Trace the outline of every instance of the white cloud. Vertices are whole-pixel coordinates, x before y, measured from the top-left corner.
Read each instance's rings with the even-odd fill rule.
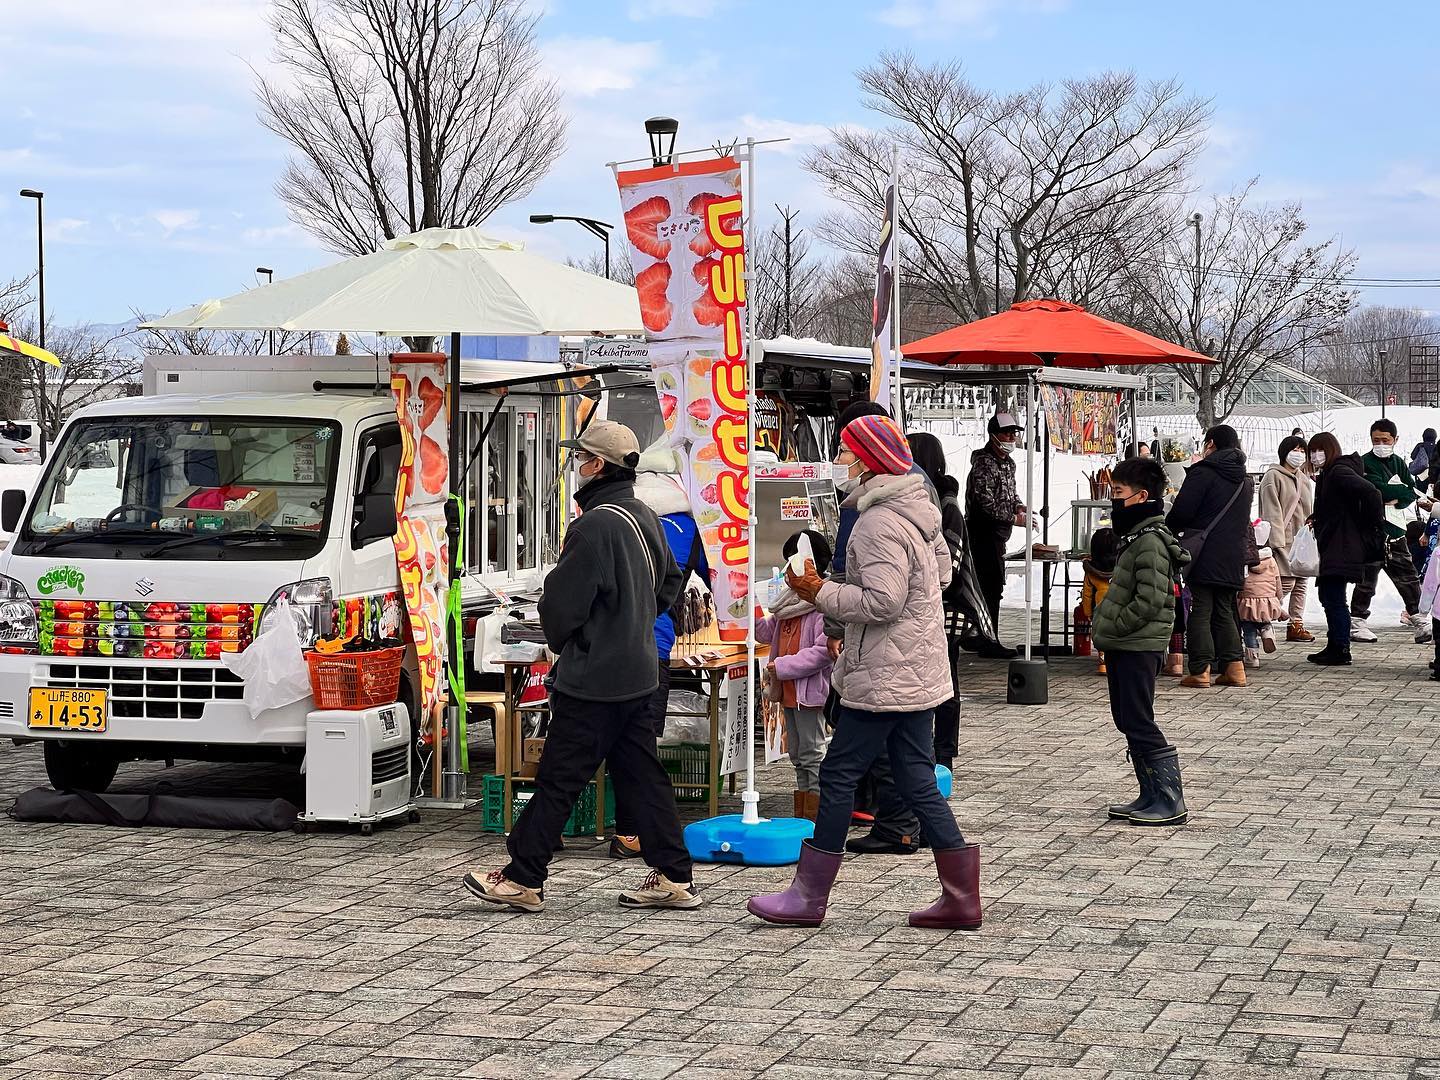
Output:
[[[995,19],[999,14],[1028,13],[1053,13],[1066,9],[1069,0],[891,0],[891,4],[876,16],[879,21],[904,29],[920,32],[944,33],[957,30],[988,37],[996,31]]]
[[[641,21],[649,19],[671,17],[708,18],[714,14],[718,6],[718,0],[630,0],[627,11],[630,20]]]
[[[23,175],[29,177],[102,178],[115,178],[141,175],[144,171],[140,165],[133,163],[105,164],[75,164],[51,154],[38,151],[32,147],[21,147],[9,148],[0,147],[0,174]]]
[[[629,90],[635,87],[640,77],[656,67],[660,59],[659,45],[655,42],[622,42],[606,37],[583,38],[575,37],[559,37],[545,40],[541,45],[542,63],[566,94],[575,97],[591,97],[604,92]]]
[[[190,230],[197,227],[200,215],[198,210],[190,209],[157,209],[149,212],[149,217],[159,225],[167,238],[180,231]]]
[[[240,241],[247,246],[259,248],[322,248],[322,244],[298,225],[293,222],[279,225],[247,228],[240,232]]]
[[[1374,188],[1374,193],[1384,197],[1404,199],[1440,199],[1440,173],[1415,162],[1402,162],[1392,165]]]
[[[794,154],[830,142],[830,130],[826,125],[791,121],[775,118],[764,118],[748,113],[739,117],[739,131],[747,137],[752,137],[759,141],[782,138],[788,140],[768,148],[781,153]]]

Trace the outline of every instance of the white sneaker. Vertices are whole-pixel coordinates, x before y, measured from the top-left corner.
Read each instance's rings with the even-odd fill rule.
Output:
[[[502,871],[498,870],[481,876],[479,872],[467,873],[462,880],[468,891],[477,898],[493,905],[529,913],[540,912],[544,907],[543,889],[537,890],[522,886],[505,878]]]
[[[671,882],[664,874],[653,870],[644,881],[639,889],[623,892],[619,898],[620,906],[628,908],[662,908],[691,909],[699,907],[702,902],[690,883]]]
[[[1414,642],[1418,644],[1427,644],[1433,642],[1433,633],[1431,627],[1427,624],[1420,622],[1418,615],[1414,624],[1415,626]]]
[[[1403,626],[1419,629],[1422,623],[1422,616],[1418,615],[1412,615],[1407,612],[1402,612],[1399,623]]]
[[[1352,618],[1351,623],[1351,640],[1363,643],[1374,643],[1378,641],[1378,637],[1369,629],[1367,620]]]
[[[1260,657],[1258,649],[1247,647],[1244,652],[1244,660],[1246,668],[1258,668],[1260,665]]]

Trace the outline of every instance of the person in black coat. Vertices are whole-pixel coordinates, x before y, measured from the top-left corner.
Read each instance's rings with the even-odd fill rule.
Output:
[[[1311,662],[1326,666],[1351,664],[1350,636],[1351,620],[1346,592],[1347,583],[1359,583],[1368,571],[1383,562],[1385,555],[1384,506],[1381,494],[1366,478],[1363,464],[1357,454],[1342,455],[1340,446],[1334,435],[1324,431],[1311,438],[1308,447],[1310,461],[1317,474],[1313,522],[1321,558],[1316,587],[1327,618],[1328,635],[1325,649],[1306,658]]]
[[[1188,624],[1189,673],[1181,685],[1196,687],[1211,686],[1211,669],[1215,668],[1217,685],[1246,686],[1242,644],[1236,613],[1236,597],[1244,583],[1249,542],[1253,484],[1246,473],[1246,457],[1239,444],[1238,433],[1229,425],[1219,425],[1206,432],[1203,458],[1191,467],[1167,518],[1167,524],[1194,556],[1185,576],[1193,599]]]

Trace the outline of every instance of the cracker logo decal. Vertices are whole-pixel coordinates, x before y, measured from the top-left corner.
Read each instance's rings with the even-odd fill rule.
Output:
[[[72,589],[79,595],[84,596],[85,574],[74,566],[58,566],[49,570],[38,579],[37,588],[43,595],[49,595],[60,589]]]

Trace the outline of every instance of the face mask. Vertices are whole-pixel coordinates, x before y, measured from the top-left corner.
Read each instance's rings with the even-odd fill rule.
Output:
[[[1008,455],[1013,454],[1016,448],[1016,444],[1012,442],[1007,442],[997,441],[996,444],[999,449],[1004,453]]]
[[[1303,466],[1306,460],[1306,455],[1305,451],[1297,449],[1287,453],[1286,462],[1292,469],[1298,469]]]
[[[1384,459],[1392,456],[1394,450],[1394,446],[1389,444],[1377,444],[1372,444],[1372,452],[1377,458]]]
[[[1309,456],[1310,464],[1316,468],[1323,468],[1326,463],[1326,454],[1322,451],[1312,451]]]
[[[854,480],[849,473],[851,465],[836,463],[831,463],[832,481],[837,489],[841,491],[847,491],[853,486]]]

